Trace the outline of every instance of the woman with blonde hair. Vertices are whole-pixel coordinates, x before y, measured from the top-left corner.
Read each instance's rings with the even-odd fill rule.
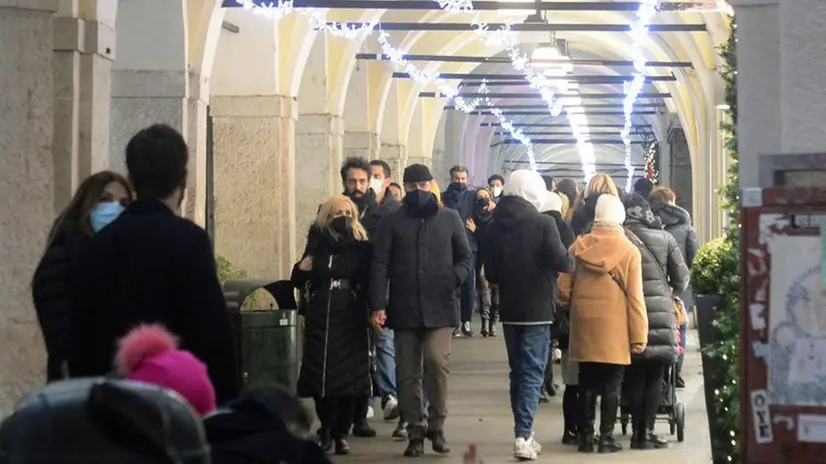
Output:
[[[300,289],[309,288],[306,306],[303,356],[297,391],[301,397],[313,397],[321,424],[318,443],[326,452],[334,448],[335,454],[349,454],[350,448],[346,438],[352,423],[356,397],[369,395],[369,347],[367,333],[369,316],[366,303],[366,286],[372,253],[366,232],[360,221],[357,207],[348,197],[335,194],[320,207],[317,217],[308,234],[307,245],[301,261],[295,265],[291,278],[293,285]]]
[[[571,226],[576,236],[579,236],[588,231],[594,220],[595,209],[598,198],[603,194],[607,194],[619,198],[619,192],[613,180],[609,175],[602,173],[596,173],[590,180],[583,192],[581,201],[575,208],[571,222]]]

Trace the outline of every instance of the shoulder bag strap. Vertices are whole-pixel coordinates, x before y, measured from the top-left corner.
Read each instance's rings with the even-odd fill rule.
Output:
[[[649,258],[653,260],[656,266],[659,271],[661,277],[670,290],[671,285],[664,269],[656,257],[644,243],[640,238],[636,236],[633,232],[626,228],[625,231],[627,238],[645,253]]]

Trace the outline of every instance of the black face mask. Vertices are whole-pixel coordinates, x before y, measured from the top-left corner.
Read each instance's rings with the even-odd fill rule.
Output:
[[[343,216],[333,219],[330,223],[330,227],[336,232],[341,235],[350,235],[352,228],[352,223],[353,221],[351,217]]]
[[[452,182],[451,184],[451,188],[452,188],[459,191],[466,191],[468,187],[467,188],[467,184],[458,182]]]
[[[477,199],[477,204],[479,208],[481,211],[485,211],[487,207],[488,207],[490,203],[490,199],[486,197],[482,197]]]
[[[418,212],[423,210],[431,204],[436,204],[436,199],[434,193],[416,189],[415,191],[407,193],[403,200],[406,205],[414,212]]]

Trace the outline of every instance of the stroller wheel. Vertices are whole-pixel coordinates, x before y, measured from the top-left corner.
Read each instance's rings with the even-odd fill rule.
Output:
[[[673,435],[676,433],[677,427],[677,411],[676,404],[674,408],[673,406],[669,419],[669,422],[670,434]]]
[[[677,438],[678,442],[683,442],[685,438],[684,434],[685,430],[685,406],[681,403],[677,403],[675,409]]]

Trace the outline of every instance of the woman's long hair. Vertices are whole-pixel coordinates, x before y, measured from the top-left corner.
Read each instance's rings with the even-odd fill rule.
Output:
[[[602,173],[596,173],[589,182],[583,194],[583,198],[588,198],[592,193],[609,194],[619,198],[620,197],[619,192],[612,178],[606,174]]]
[[[353,237],[359,241],[364,241],[368,240],[367,232],[359,220],[359,213],[357,208],[351,199],[343,195],[334,195],[327,200],[319,209],[316,220],[316,224],[320,229],[328,231],[334,237],[339,238],[340,234],[332,229],[329,225],[333,219],[334,210],[338,208],[341,203],[346,203],[351,212]]]
[[[557,185],[557,192],[562,195],[564,194],[567,198],[570,206],[574,206],[573,205],[579,193],[579,189],[575,181],[569,178],[566,178],[559,181]]]
[[[88,177],[81,183],[69,204],[55,220],[49,233],[47,242],[46,250],[50,249],[59,234],[67,227],[72,226],[91,238],[94,234],[89,219],[91,212],[102,199],[106,186],[115,181],[124,187],[131,202],[133,196],[132,189],[125,177],[112,171],[102,171]]]
[[[440,188],[438,184],[434,178],[432,181],[431,179],[432,188],[432,192],[436,197],[437,203],[439,207],[440,207],[444,206],[442,202],[442,197]]]

